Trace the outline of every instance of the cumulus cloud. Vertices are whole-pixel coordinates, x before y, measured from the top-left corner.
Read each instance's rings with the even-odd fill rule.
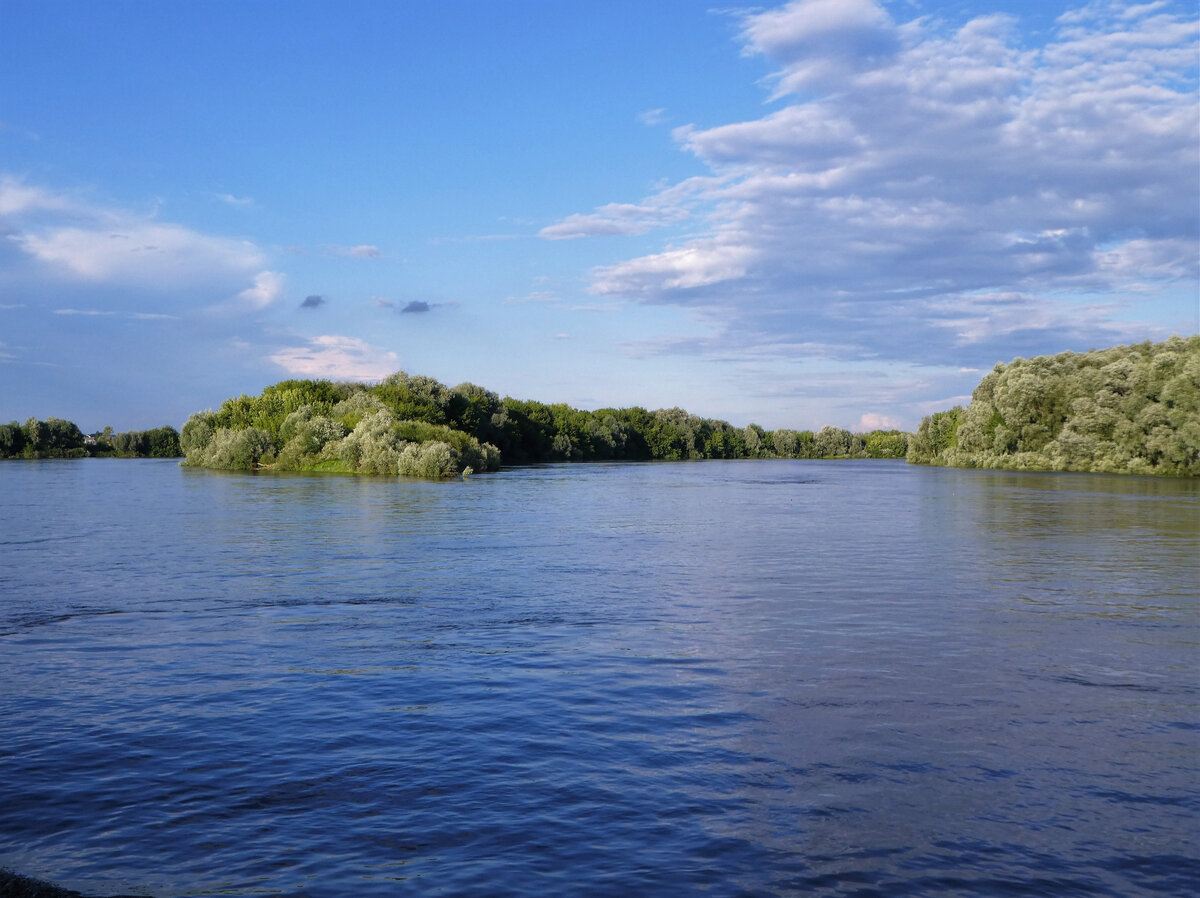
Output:
[[[838,82],[850,75],[871,70],[890,61],[898,49],[899,37],[898,28],[876,0],[801,0],[776,9],[745,18],[743,35],[747,53],[764,53],[783,62],[785,67],[776,74],[781,94]]]
[[[308,295],[302,302],[300,308],[305,309],[315,309],[326,303],[326,301],[321,295]]]
[[[268,358],[291,375],[298,377],[340,380],[380,380],[400,367],[397,353],[369,344],[358,338],[336,335],[324,335],[310,339],[306,345],[279,349]]]
[[[1164,335],[1179,323],[1138,321],[1138,298],[1199,280],[1200,106],[1196,91],[1197,21],[1176,3],[1133,6],[1100,0],[1060,19],[1045,46],[1028,47],[1017,19],[995,14],[952,25],[933,17],[900,22],[877,0],[796,0],[776,9],[744,16],[741,32],[745,53],[766,57],[775,67],[772,84],[783,105],[755,120],[675,130],[681,148],[708,164],[712,176],[681,182],[636,203],[613,203],[543,228],[547,239],[642,233],[687,219],[693,234],[650,254],[600,267],[591,275],[593,293],[691,309],[716,332],[707,351],[810,352],[819,345],[829,357],[972,365],[990,351],[999,358]],[[1185,324],[1195,311],[1185,308],[1177,318]]]
[[[260,308],[277,296],[281,276],[266,269],[266,254],[250,241],[203,233],[179,224],[159,220],[154,214],[98,205],[8,176],[0,179],[0,231],[12,255],[10,270],[23,266],[31,280],[55,279],[83,287],[115,287],[167,296],[171,291],[200,290],[213,299],[238,295]]]
[[[400,314],[420,314],[429,312],[432,308],[431,304],[424,301],[415,300],[408,303],[400,309]]]
[[[876,430],[884,430],[901,429],[902,425],[898,418],[891,416],[875,413],[866,413],[861,416],[858,427],[859,432],[866,432]]]
[[[142,283],[152,277],[159,283],[183,283],[212,270],[213,266],[249,271],[263,264],[262,254],[251,243],[204,235],[178,225],[148,221],[108,221],[107,226],[78,227],[64,226],[21,234],[11,239],[26,253],[62,274],[91,282]]]
[[[282,294],[284,282],[284,276],[278,272],[268,271],[262,271],[254,277],[253,285],[238,293],[238,299],[250,307],[256,309],[264,308],[275,302]]]

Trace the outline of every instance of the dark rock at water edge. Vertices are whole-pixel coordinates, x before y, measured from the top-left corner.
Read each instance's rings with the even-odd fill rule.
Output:
[[[64,888],[5,869],[0,869],[0,898],[89,898],[80,892]],[[133,896],[112,896],[112,898],[133,898]]]

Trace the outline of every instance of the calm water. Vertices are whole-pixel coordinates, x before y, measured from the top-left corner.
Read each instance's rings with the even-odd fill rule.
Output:
[[[1132,478],[949,471],[884,462],[726,462],[526,468],[454,482],[235,475],[180,469],[173,461],[2,462],[0,470],[0,864],[91,893],[197,895],[842,895],[846,896],[1191,895],[1200,885],[1196,832],[1200,802],[1200,483]]]

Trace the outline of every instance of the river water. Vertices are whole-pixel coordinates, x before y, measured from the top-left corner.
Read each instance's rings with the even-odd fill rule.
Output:
[[[1193,895],[1200,884],[1196,826],[1200,807],[1200,482],[1143,478],[944,470],[886,462],[754,461],[533,467],[445,483],[373,478],[220,474],[159,461],[2,462],[0,470],[0,865],[96,895],[826,895],[830,896]]]

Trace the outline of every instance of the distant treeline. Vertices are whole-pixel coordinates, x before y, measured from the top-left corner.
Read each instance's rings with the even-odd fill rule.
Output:
[[[1200,335],[1187,338],[1174,337],[1157,344],[1148,342],[1079,354],[1071,352],[1000,364],[977,385],[968,408],[959,407],[924,418],[909,447],[907,458],[911,463],[1020,470],[1040,470],[1200,476]]]
[[[169,425],[151,430],[114,433],[110,427],[93,434],[85,434],[72,422],[52,417],[44,421],[34,418],[28,419],[23,425],[15,421],[0,427],[0,459],[24,458],[29,459],[101,457],[142,458],[177,458],[183,455],[180,445],[179,432]]]
[[[440,477],[466,472],[494,470],[501,465],[561,461],[867,457],[903,458],[910,435],[894,430],[856,434],[831,426],[818,431],[766,430],[754,424],[739,429],[723,421],[700,418],[678,408],[648,411],[640,407],[586,411],[560,405],[502,397],[470,382],[450,388],[432,378],[397,372],[376,385],[292,379],[264,389],[261,395],[230,398],[217,410],[195,413],[182,427],[181,442],[188,465],[228,469],[324,470]]]

